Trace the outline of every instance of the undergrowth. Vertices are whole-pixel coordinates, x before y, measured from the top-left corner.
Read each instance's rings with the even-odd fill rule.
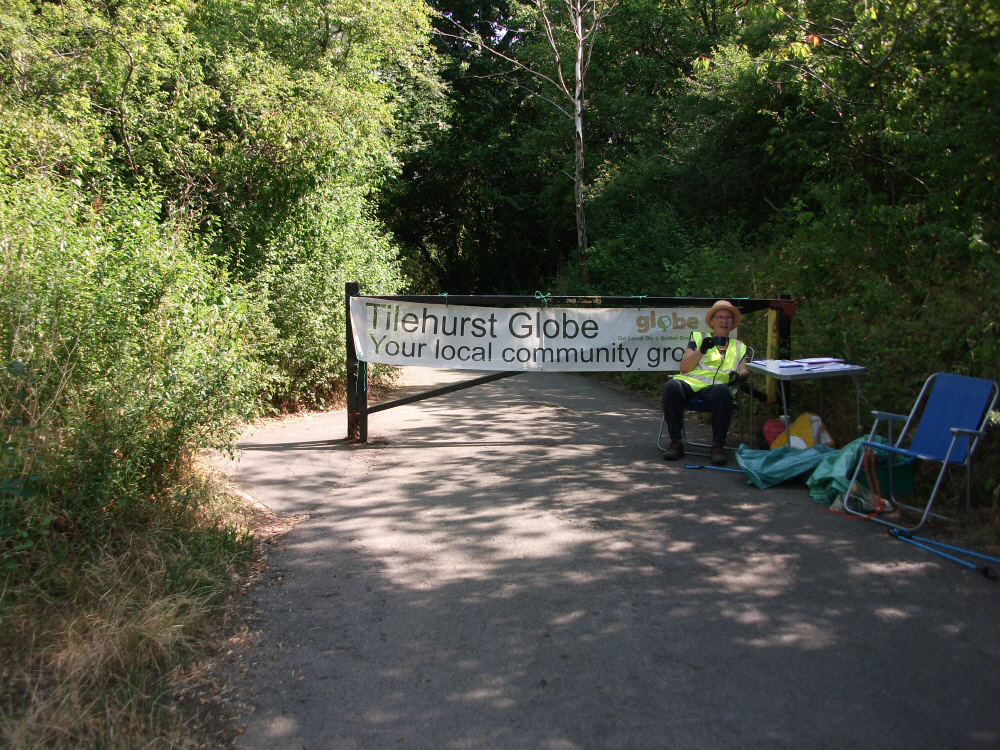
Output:
[[[16,554],[16,565],[5,565],[0,577],[0,679],[5,687],[0,703],[0,745],[15,750],[41,748],[181,747],[187,734],[183,720],[167,700],[171,672],[195,654],[212,629],[211,617],[248,558],[251,544],[242,517],[233,514],[219,490],[188,466],[183,480],[163,497],[152,498],[130,517],[100,518],[101,536],[94,535],[86,525],[54,530],[41,542]]]
[[[250,545],[239,519],[226,516],[218,489],[195,472],[193,459],[201,448],[231,446],[242,419],[253,413],[262,370],[252,359],[251,334],[254,309],[197,253],[197,242],[182,223],[161,222],[159,197],[139,191],[110,192],[102,203],[88,201],[80,192],[37,179],[28,190],[0,189],[0,548],[0,746],[7,748],[68,747],[112,748],[170,746],[181,732],[162,699],[170,670],[192,653]]]

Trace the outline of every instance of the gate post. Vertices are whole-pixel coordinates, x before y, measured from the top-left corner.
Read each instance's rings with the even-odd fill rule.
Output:
[[[768,314],[767,337],[767,349],[766,358],[771,359],[789,359],[791,355],[791,322],[796,310],[796,304],[788,294],[779,294],[779,301],[772,301]],[[790,384],[786,382],[780,383],[771,377],[766,379],[766,390],[769,403],[774,403],[778,400],[777,388],[782,386],[785,390],[786,399],[790,400]]]
[[[347,370],[346,391],[347,417],[347,438],[367,443],[367,380],[366,363],[358,361],[353,335],[350,306],[351,297],[359,294],[360,286],[358,282],[347,282],[345,286],[346,334],[346,366]]]
[[[779,303],[781,312],[778,323],[778,350],[779,358],[786,359],[791,358],[791,326],[792,318],[796,311],[796,305],[790,294],[779,294],[779,298],[782,302]]]

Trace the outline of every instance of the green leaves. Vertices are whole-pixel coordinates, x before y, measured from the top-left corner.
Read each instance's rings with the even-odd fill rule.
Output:
[[[802,42],[793,42],[787,46],[787,54],[793,58],[804,61],[809,59],[811,54],[811,46]]]
[[[154,414],[165,404],[196,413],[167,419],[171,425],[213,424],[215,406],[193,408],[185,368],[212,349],[219,359],[205,364],[203,397],[226,392],[228,367],[246,355],[245,346],[258,346],[247,383],[236,389],[243,412],[262,370],[281,382],[287,359],[274,353],[309,338],[309,349],[323,352],[313,380],[295,375],[295,392],[336,386],[336,335],[318,325],[295,331],[268,318],[303,302],[302,298],[282,299],[281,269],[287,269],[288,243],[310,255],[329,280],[350,274],[370,287],[394,292],[400,283],[392,248],[360,205],[395,166],[395,153],[420,125],[440,91],[433,52],[428,48],[429,12],[421,0],[340,0],[276,2],[269,0],[130,0],[110,6],[75,0],[56,4],[35,0],[10,0],[0,10],[0,70],[0,177],[13,231],[0,239],[19,242],[39,290],[38,328],[66,332],[59,345],[87,363],[89,387],[137,377],[128,367],[145,357],[169,361],[172,373],[159,393],[145,392]],[[217,278],[190,255],[208,255],[228,278]],[[158,338],[186,343],[168,354],[157,350]],[[20,196],[48,197],[52,214]],[[122,357],[106,359],[106,373],[97,365],[114,345]],[[331,195],[351,195],[350,201],[328,200]],[[335,308],[328,295],[315,301]],[[404,109],[415,122],[398,121]],[[229,294],[205,291],[217,285]],[[178,297],[190,292],[190,305]]]

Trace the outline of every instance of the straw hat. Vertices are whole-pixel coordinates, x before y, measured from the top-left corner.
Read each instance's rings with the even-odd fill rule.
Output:
[[[739,325],[742,316],[739,310],[727,300],[717,300],[708,311],[705,317],[705,324],[711,326],[712,317],[720,310],[727,310],[732,313],[734,319],[733,328]]]

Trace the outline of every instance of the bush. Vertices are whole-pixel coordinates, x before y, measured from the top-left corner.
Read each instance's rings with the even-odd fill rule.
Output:
[[[0,376],[0,412],[5,428],[3,475],[3,555],[8,558],[43,539],[53,523],[63,528],[126,515],[167,486],[197,446],[231,446],[239,420],[252,414],[262,379],[247,343],[249,305],[192,252],[197,249],[181,224],[159,222],[159,197],[134,191],[111,192],[101,201],[88,202],[80,192],[37,180],[0,187],[0,335],[7,371]]]
[[[359,281],[363,294],[391,294],[399,292],[403,282],[391,243],[372,218],[363,196],[355,187],[330,186],[312,196],[283,225],[280,233],[271,243],[267,262],[251,286],[254,295],[264,302],[269,322],[267,330],[261,330],[261,355],[269,370],[270,378],[267,393],[271,404],[288,406],[299,404],[322,407],[341,395],[346,379],[345,321],[345,281]]]

